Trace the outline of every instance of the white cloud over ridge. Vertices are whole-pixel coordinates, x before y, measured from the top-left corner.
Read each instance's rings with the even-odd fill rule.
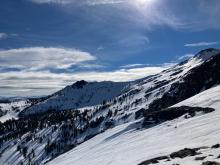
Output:
[[[74,71],[68,72],[70,66],[76,66],[87,69],[94,68],[99,68],[105,67],[97,63],[89,63],[92,62],[97,62],[96,57],[87,52],[82,51],[80,50],[64,48],[48,47],[50,48],[42,47],[31,47],[27,48],[23,48],[4,50],[0,50],[0,96],[14,96],[18,95],[27,96],[33,96],[50,94],[62,88],[79,80],[94,81],[130,81],[145,77],[154,74],[158,73],[170,66],[170,65],[151,66],[143,65],[132,64],[127,67],[125,66],[115,70],[109,71],[102,71],[98,70],[96,71],[84,70]],[[58,71],[53,71],[57,69],[63,69],[62,73]]]
[[[92,61],[96,59],[94,56],[87,52],[82,51],[74,49],[61,48],[51,47],[45,48],[47,47],[31,47],[27,48],[12,49],[6,50],[0,50],[0,66],[3,67],[7,67],[25,70],[34,70],[55,69],[66,69],[72,66],[73,65],[78,65],[81,63],[88,61]]]
[[[16,71],[10,72],[0,73],[0,96],[12,96],[21,95],[21,91],[23,96],[29,96],[46,95],[56,91],[79,80],[94,81],[117,81],[115,82],[124,81],[130,81],[145,77],[151,75],[158,73],[167,68],[168,67],[162,66],[156,67],[145,67],[129,69],[122,69],[111,71],[106,71],[102,72],[98,71],[90,71],[71,73],[53,73],[46,71],[19,71],[21,72]]]

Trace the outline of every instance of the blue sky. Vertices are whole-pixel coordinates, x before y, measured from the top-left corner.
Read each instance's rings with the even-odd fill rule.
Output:
[[[148,75],[157,73],[175,63],[198,52],[202,49],[211,47],[220,48],[220,0],[109,0],[2,0],[0,7],[0,96],[20,96],[42,95],[49,94],[61,88],[78,80],[83,79],[90,81],[101,81],[105,80],[120,81],[125,81],[132,80],[144,77]]]

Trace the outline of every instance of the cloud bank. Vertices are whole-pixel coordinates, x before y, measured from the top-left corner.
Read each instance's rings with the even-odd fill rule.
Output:
[[[39,47],[31,47],[29,48],[25,48],[4,50],[0,50],[0,96],[13,96],[17,95],[30,96],[44,95],[49,94],[58,90],[62,88],[79,80],[94,81],[130,81],[145,77],[150,75],[155,74],[160,72],[168,67],[168,65],[155,66],[150,66],[133,64],[117,69],[110,71],[91,71],[87,70],[79,71],[67,72],[68,68],[74,65],[87,68],[94,67],[103,67],[97,64],[90,64],[85,62],[96,61],[98,60],[95,57],[89,53],[80,50],[63,48],[49,47],[51,48]],[[64,72],[54,72],[50,69],[59,69],[62,68]]]
[[[154,74],[158,73],[167,68],[165,67],[161,67],[146,67],[130,69],[122,69],[111,71],[106,71],[102,72],[96,71],[90,71],[71,73],[52,73],[47,71],[41,72],[43,71],[32,72],[34,71],[17,71],[0,73],[0,96],[10,96],[21,95],[21,91],[23,96],[29,96],[46,95],[56,91],[79,80],[94,81],[130,81],[145,77]]]

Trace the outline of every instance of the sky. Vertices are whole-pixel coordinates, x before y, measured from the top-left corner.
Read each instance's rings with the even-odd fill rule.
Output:
[[[187,58],[191,57],[202,49],[211,48],[220,48],[220,0],[100,0],[1,0],[0,11],[0,96],[40,96],[50,94],[58,90],[79,80],[96,81],[130,81],[158,73],[167,68]]]

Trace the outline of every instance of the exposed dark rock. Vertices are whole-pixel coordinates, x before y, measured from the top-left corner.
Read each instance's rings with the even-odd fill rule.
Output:
[[[199,150],[202,149],[206,149],[211,148],[207,146],[203,146],[198,148]]]
[[[216,144],[211,147],[212,148],[219,148],[220,146],[220,144]]]
[[[135,112],[135,120],[141,117],[143,117],[143,116],[145,109],[141,108],[141,109]]]
[[[195,159],[196,161],[200,160],[204,160],[206,157],[207,156],[204,156],[200,157],[196,157]]]
[[[205,161],[207,162],[203,162],[202,165],[220,165],[220,163],[219,162],[211,161]]]
[[[161,156],[156,158],[159,160],[169,159],[169,157],[167,156]]]
[[[192,117],[194,116],[196,112],[198,112],[209,113],[214,111],[214,109],[210,108],[192,107],[184,106],[180,106],[182,107],[177,107],[167,108],[162,110],[156,111],[151,112],[145,111],[145,119],[143,123],[143,126],[147,126],[153,123],[154,124],[158,124],[158,123],[170,120],[172,120],[184,115],[185,114],[187,114]]]
[[[155,159],[151,159],[146,161],[145,161],[139,164],[140,165],[144,165],[155,164],[159,163],[159,161]]]
[[[0,117],[6,114],[7,112],[2,111],[0,106]]]
[[[84,88],[82,87],[88,83],[89,82],[87,82],[83,80],[79,81],[78,81],[73,84],[72,87],[75,87],[79,89],[80,88]]]
[[[105,123],[106,129],[113,128],[114,126],[114,121],[113,120],[111,121],[112,120],[108,121]]]
[[[210,147],[204,146],[196,148],[185,148],[176,152],[174,152],[167,156],[163,156],[154,158],[144,161],[138,165],[145,165],[154,164],[161,163],[158,161],[163,160],[163,162],[167,162],[172,161],[169,159],[174,159],[178,158],[182,159],[186,157],[193,156],[195,156],[200,154],[202,153],[198,151],[201,149],[205,149]],[[205,161],[207,162],[203,162],[202,165],[220,165],[220,163],[213,161]],[[208,157],[206,156],[200,156],[195,157],[195,160],[198,161],[202,161],[206,158]],[[217,158],[217,159],[220,158],[220,154]],[[179,164],[174,164],[177,165]],[[174,165],[173,163],[172,165]]]
[[[184,70],[179,70],[177,71],[170,75],[173,76],[174,76],[182,72]]]
[[[194,156],[200,154],[196,151],[199,149],[195,149],[185,148],[176,152],[171,153],[170,156],[172,159],[179,158],[184,158],[190,156]]]
[[[163,160],[168,159],[170,158],[167,156],[162,156],[158,157],[151,159],[145,161],[139,164],[140,165],[144,165],[155,164],[159,163],[159,160]]]

